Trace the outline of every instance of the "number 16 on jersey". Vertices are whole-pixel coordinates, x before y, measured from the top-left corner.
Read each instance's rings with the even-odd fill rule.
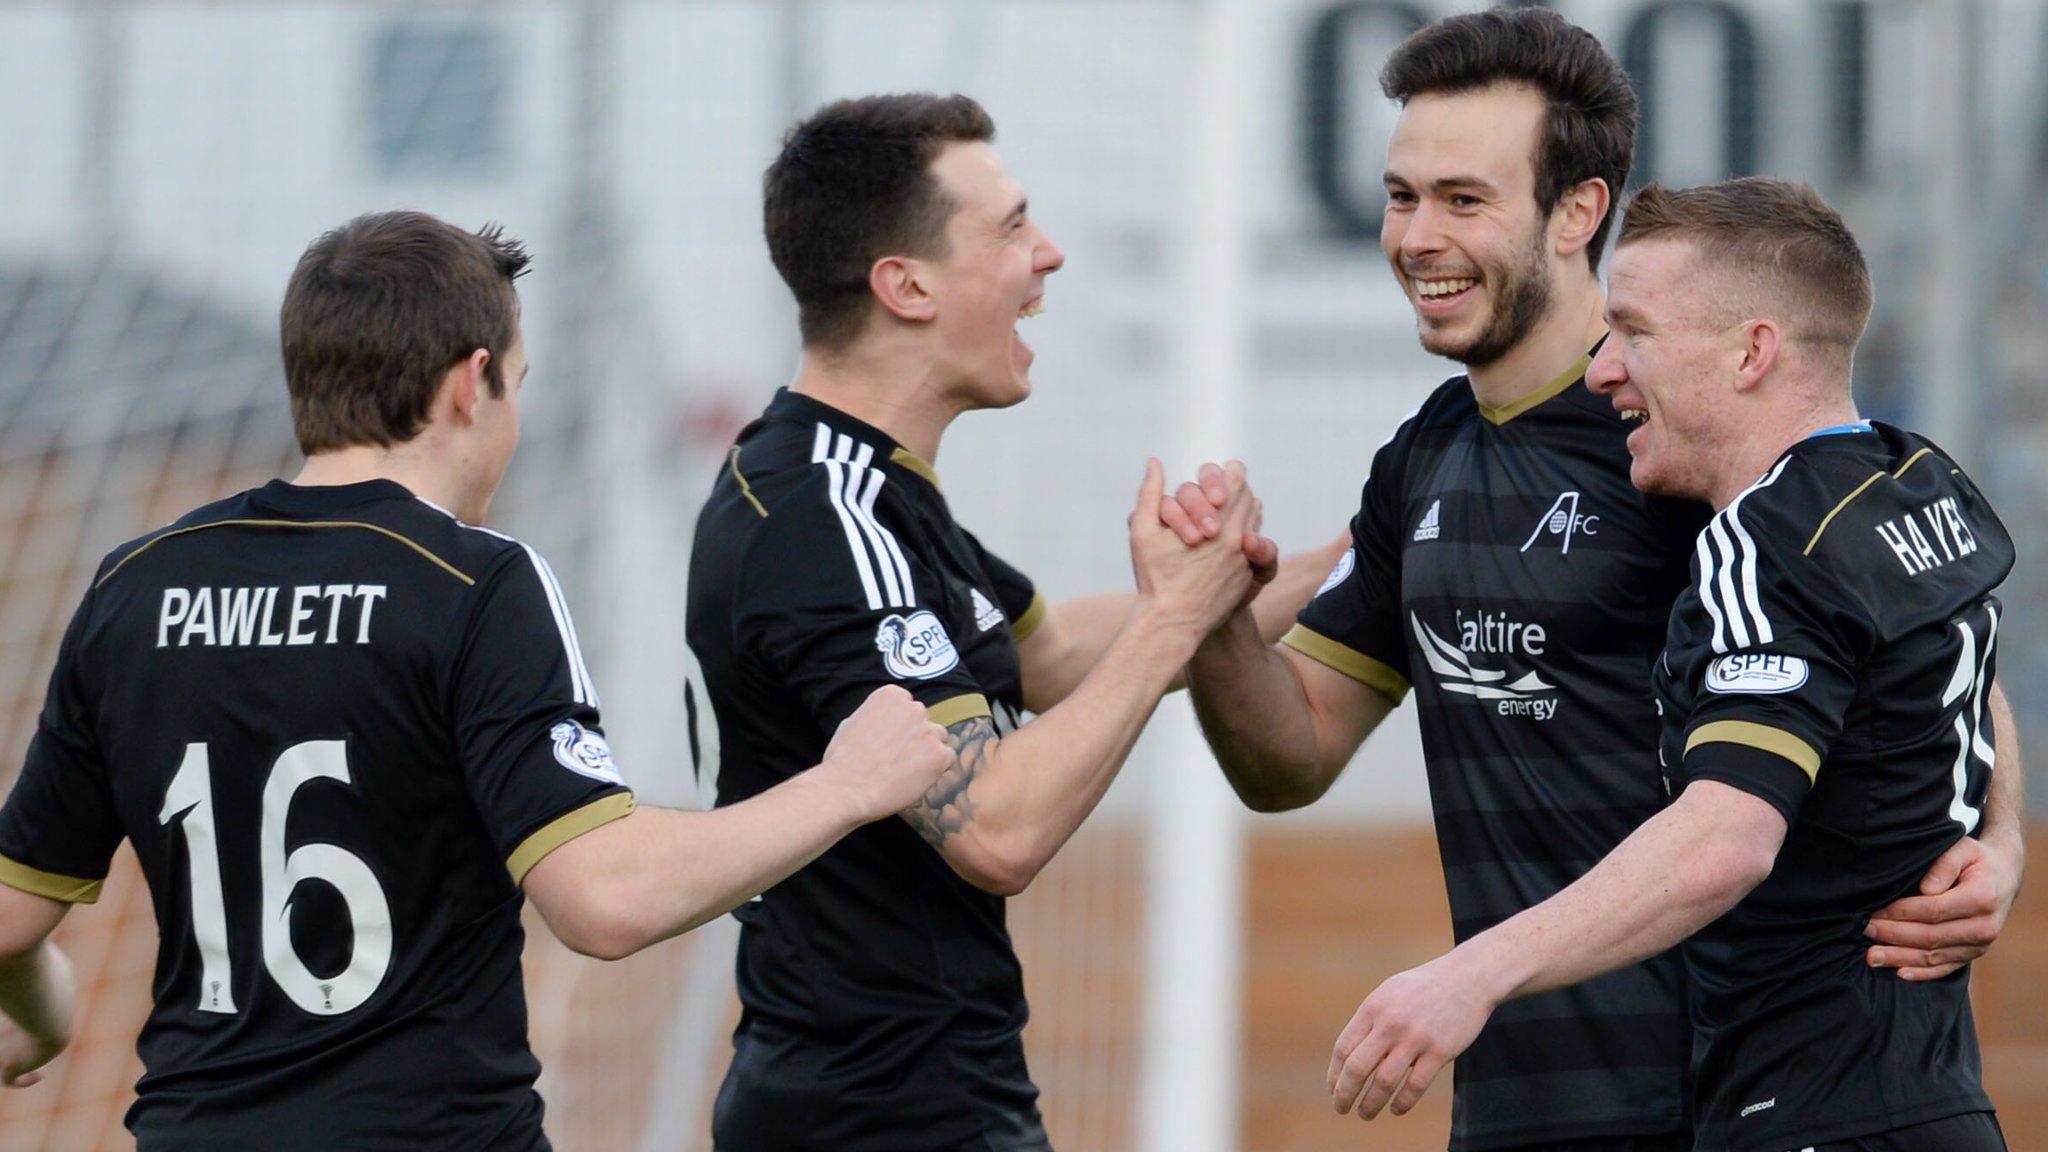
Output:
[[[339,1015],[361,1006],[377,990],[390,966],[393,928],[387,899],[374,873],[361,858],[333,844],[308,843],[287,854],[285,838],[288,810],[300,787],[318,778],[351,784],[344,740],[322,740],[293,745],[277,758],[264,784],[259,834],[261,883],[260,943],[266,971],[298,1007],[314,1015]],[[161,825],[178,824],[188,848],[193,933],[203,960],[198,1011],[236,1014],[227,912],[221,879],[222,855],[213,800],[209,749],[204,743],[191,743],[169,785],[158,819]],[[317,976],[297,953],[291,935],[291,899],[299,883],[316,879],[333,887],[346,905],[353,941],[348,961],[339,973]]]

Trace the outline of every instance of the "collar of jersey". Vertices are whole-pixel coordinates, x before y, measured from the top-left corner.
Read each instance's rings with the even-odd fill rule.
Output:
[[[323,513],[385,499],[413,499],[413,493],[395,481],[380,478],[350,484],[307,486],[295,485],[281,479],[272,481],[251,493],[254,503],[282,512]]]
[[[1537,390],[1506,405],[1495,407],[1479,404],[1479,411],[1484,418],[1495,425],[1502,425],[1563,393],[1583,378],[1591,362],[1593,353],[1589,352],[1564,372]]]
[[[923,479],[937,489],[942,489],[940,477],[934,466],[902,446],[885,432],[816,398],[785,388],[779,388],[766,413],[770,418],[784,419],[803,424],[822,422],[840,432],[887,449],[884,454],[890,462]]]

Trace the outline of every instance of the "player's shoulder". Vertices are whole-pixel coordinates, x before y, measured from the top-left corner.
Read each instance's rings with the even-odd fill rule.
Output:
[[[1766,599],[1789,595],[1852,610],[1880,626],[1938,616],[1987,593],[2010,572],[2013,549],[2001,523],[1960,467],[1935,445],[1907,431],[1876,424],[1865,431],[1809,438],[1790,448],[1758,482],[1717,513],[1701,539],[1702,562],[1717,579],[1724,572],[1730,584],[1766,586]]]
[[[910,479],[859,461],[859,444],[849,459],[832,459],[842,448],[828,447],[825,459],[804,459],[756,478],[752,471],[744,473],[761,504],[758,510],[742,513],[727,505],[721,528],[735,534],[717,542],[730,558],[728,575],[715,583],[728,589],[735,612],[779,615],[808,608],[907,602],[915,572],[924,566],[929,544],[906,492]]]
[[[911,487],[884,465],[894,448],[888,441],[838,429],[822,423],[807,427],[776,420],[736,442],[721,483],[739,490],[758,524],[750,525],[754,539],[790,541],[891,527],[901,532],[906,526]]]
[[[104,583],[133,559],[168,539],[214,525],[251,517],[250,492],[245,491],[214,501],[191,510],[156,530],[123,542],[103,556],[94,580],[96,586]]]
[[[469,523],[450,511],[419,497],[410,502],[389,509],[387,515],[412,543],[435,555],[474,586],[484,586],[517,574],[530,573],[550,589],[550,596],[559,596],[558,583],[548,562],[540,550],[522,538],[498,528]]]
[[[1710,518],[1705,531],[1710,534],[1725,534],[1756,543],[1774,554],[1810,555],[1807,546],[1830,513],[1854,487],[1854,483],[1845,484],[1839,467],[1790,451]]]
[[[470,587],[511,556],[526,551],[517,540],[496,531],[469,525],[392,481],[376,480],[329,488],[299,487],[279,482],[239,492],[191,510],[160,529],[123,543],[105,555],[94,581],[95,588],[117,583],[134,573],[176,571],[195,563],[216,571],[222,564],[232,569],[251,554],[270,549],[290,549],[301,532],[340,532],[369,549],[396,549]]]
[[[1905,514],[1917,514],[1929,505],[1988,505],[1961,468],[1938,446],[1911,431],[1873,422],[1865,431],[1812,436],[1790,447],[1769,472],[1723,512],[1723,518],[1737,512],[1745,526],[1769,528],[1797,543],[1799,554],[1824,560],[1838,556],[1880,523]]]
[[[1992,505],[1960,465],[1939,446],[1916,433],[1877,423],[1859,446],[1843,446],[1833,453],[1810,452],[1817,472],[1826,469],[1833,489],[1844,490],[1816,528],[1810,552],[1843,575],[1890,583],[1955,585],[1968,589],[1987,589],[2002,581],[2014,562],[2012,539]]]
[[[1446,379],[1430,392],[1416,408],[1396,426],[1396,439],[1416,437],[1446,431],[1454,431],[1481,418],[1481,412],[1468,376],[1458,373]]]
[[[1457,436],[1463,427],[1480,416],[1466,376],[1458,375],[1450,378],[1436,388],[1416,406],[1397,419],[1374,450],[1367,488],[1376,482],[1385,484],[1389,490],[1398,491],[1417,449]]]

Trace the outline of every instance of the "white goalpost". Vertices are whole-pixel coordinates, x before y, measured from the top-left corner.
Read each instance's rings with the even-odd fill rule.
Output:
[[[1147,857],[1145,985],[1137,1146],[1145,1152],[1227,1152],[1238,1145],[1238,1090],[1244,853],[1238,804],[1214,766],[1185,698],[1174,698],[1159,710],[1169,728],[1164,757],[1154,774]],[[1194,6],[1194,57],[1188,70],[1187,203],[1179,273],[1181,389],[1171,399],[1176,409],[1177,466],[1242,450],[1242,384],[1249,366],[1246,303],[1241,287],[1250,270],[1243,186],[1247,102],[1243,95],[1246,50],[1253,6],[1244,0],[1202,0]]]

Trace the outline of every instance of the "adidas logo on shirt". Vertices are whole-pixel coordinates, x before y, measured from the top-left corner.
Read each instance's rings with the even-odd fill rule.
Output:
[[[1433,501],[1415,530],[1413,537],[1414,542],[1420,542],[1437,539],[1440,534],[1440,517],[1441,499]]]
[[[971,603],[976,619],[978,631],[985,632],[1003,622],[1005,617],[1002,611],[996,606],[978,589],[971,589]]]

